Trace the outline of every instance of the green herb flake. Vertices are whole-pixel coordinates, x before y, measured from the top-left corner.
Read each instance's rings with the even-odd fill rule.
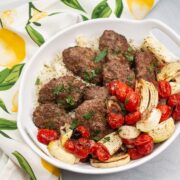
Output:
[[[105,56],[107,55],[108,51],[109,50],[105,49],[101,51],[100,51],[95,58],[94,61],[95,62],[97,63],[103,60],[104,60]]]
[[[128,81],[132,81],[133,80],[133,76],[129,76],[131,75],[127,76]]]
[[[132,47],[128,47],[128,50],[126,51],[131,52],[133,51]]]
[[[98,141],[100,138],[96,136],[102,131],[98,130],[96,130],[91,133],[91,138],[96,141]]]
[[[71,124],[70,129],[72,129],[72,130],[76,128],[78,125],[78,120],[76,119],[74,119]]]
[[[110,141],[110,137],[108,136],[109,137],[104,137],[103,139],[103,143],[109,142]]]
[[[86,71],[84,73],[84,80],[88,82],[92,81],[96,76],[97,75],[95,70],[91,70],[90,72]]]
[[[127,105],[129,101],[130,100],[126,98],[125,101],[125,105]]]
[[[75,103],[74,102],[73,97],[69,95],[69,96],[66,97],[66,101],[69,106],[74,106]]]
[[[40,85],[40,78],[37,78],[35,82],[35,85]]]
[[[89,120],[94,116],[95,112],[91,111],[92,112],[89,112],[83,115],[83,118],[87,120]]]
[[[65,88],[63,84],[56,86],[53,90],[53,94],[56,95],[57,95],[61,92],[64,92]]]
[[[133,55],[126,52],[125,55],[126,59],[130,62],[133,62],[134,60],[134,56]]]

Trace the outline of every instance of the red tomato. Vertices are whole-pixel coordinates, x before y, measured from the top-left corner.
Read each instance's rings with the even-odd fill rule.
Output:
[[[75,149],[74,141],[72,140],[67,140],[64,145],[64,147],[68,152],[73,153],[74,153]]]
[[[157,107],[161,112],[162,113],[161,117],[160,122],[167,120],[170,116],[172,111],[170,106],[166,105],[161,105],[160,103]]]
[[[75,141],[74,142],[75,147],[74,154],[78,156],[78,157],[82,159],[87,157],[90,153],[90,143],[88,139],[84,138],[81,138]]]
[[[108,114],[108,123],[112,129],[116,129],[123,125],[124,121],[124,118],[122,114],[117,114],[112,112]]]
[[[101,161],[105,161],[109,159],[110,157],[110,155],[107,149],[103,144],[99,143],[97,143],[98,145],[98,147],[95,154],[97,158]]]
[[[169,106],[173,107],[178,104],[180,104],[180,93],[176,93],[178,94],[174,94],[170,96],[168,100],[168,104]]]
[[[47,145],[52,141],[58,139],[59,137],[58,133],[54,130],[46,129],[39,129],[38,132],[37,137],[38,141],[42,143]]]
[[[83,138],[84,137],[85,138],[89,138],[90,136],[90,134],[87,128],[83,126],[78,126],[75,130],[80,132]]]
[[[171,94],[171,87],[168,81],[162,80],[163,81],[159,81],[158,84],[158,92],[160,97],[164,98],[168,98]]]
[[[109,90],[109,91],[112,95],[116,95],[116,89],[119,82],[118,80],[115,80],[107,84],[107,86]]]
[[[128,149],[128,153],[131,159],[134,160],[139,159],[143,157],[143,155],[138,152],[136,148],[131,148],[133,149]]]
[[[136,146],[140,146],[150,142],[154,142],[153,141],[152,137],[147,134],[143,133],[139,135],[136,139],[134,143]]]
[[[128,93],[131,92],[133,92],[133,89],[126,85],[125,83],[119,82],[116,89],[116,95],[118,99],[122,102],[124,102]]]
[[[141,113],[138,111],[131,113],[125,116],[125,123],[129,125],[133,125],[138,121],[141,119]]]
[[[175,108],[172,114],[173,119],[179,121],[180,121],[180,104],[178,104]]]
[[[135,139],[122,139],[122,141],[125,145],[129,145],[134,146],[135,145],[134,142],[135,144]]]
[[[144,156],[149,154],[153,151],[154,147],[154,145],[153,141],[151,141],[147,143],[139,146],[137,146],[137,150],[139,154],[144,155]]]
[[[125,107],[127,111],[132,112],[136,111],[138,107],[140,102],[140,98],[139,94],[138,94],[135,92],[129,92],[126,97],[125,102]]]
[[[91,154],[95,154],[96,151],[98,147],[98,144],[93,140],[89,140],[90,146],[90,152]]]

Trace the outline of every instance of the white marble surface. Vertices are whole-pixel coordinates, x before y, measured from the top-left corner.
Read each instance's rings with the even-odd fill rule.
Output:
[[[147,163],[140,166],[134,169],[119,173],[107,175],[84,175],[70,172],[66,171],[63,171],[63,180],[110,180],[108,179],[115,180],[180,180],[180,143],[179,139],[180,137],[178,137],[175,141],[170,147],[157,157]],[[160,0],[159,4],[158,4],[146,18],[155,18],[160,20],[164,22],[172,28],[180,35],[180,0]],[[28,1],[29,0],[12,0],[11,3],[13,3],[13,7]],[[0,11],[7,8],[9,5],[7,6],[3,0],[0,0]],[[178,55],[180,55],[180,52],[177,52]]]

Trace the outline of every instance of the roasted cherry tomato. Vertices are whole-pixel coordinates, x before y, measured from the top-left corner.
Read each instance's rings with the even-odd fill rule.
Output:
[[[58,133],[54,130],[46,129],[39,129],[38,132],[37,137],[38,141],[42,143],[47,145],[52,141],[58,139],[59,137]]]
[[[176,93],[178,94],[174,94],[169,97],[168,101],[168,105],[172,107],[177,106],[175,105],[180,104],[180,93]]]
[[[81,138],[75,141],[74,142],[75,149],[74,152],[75,155],[82,159],[84,158],[88,158],[87,157],[90,153],[90,143],[88,139],[85,138]]]
[[[141,119],[141,113],[138,111],[131,113],[125,116],[125,123],[129,125],[133,125],[138,121]]]
[[[118,80],[115,80],[107,84],[107,86],[111,95],[116,95],[116,89],[119,82]]]
[[[129,92],[126,97],[125,102],[125,107],[127,111],[132,112],[136,111],[139,105],[140,101],[140,97],[138,93],[134,92]]]
[[[162,80],[163,81],[159,81],[158,84],[158,92],[160,97],[164,98],[168,98],[171,94],[171,87],[168,81]]]
[[[119,82],[116,89],[116,95],[118,99],[122,102],[124,102],[128,93],[131,92],[133,92],[133,89],[126,85],[125,83]]]
[[[134,142],[135,144],[135,139],[122,139],[122,141],[125,145],[129,145],[134,146],[135,145]]]
[[[119,114],[111,112],[111,113],[108,114],[108,123],[112,129],[116,129],[123,125],[124,123],[124,119],[123,115],[119,113]]]
[[[139,135],[136,139],[134,143],[136,146],[144,145],[145,144],[150,142],[154,142],[153,141],[152,137],[147,134],[143,133]]]
[[[149,154],[153,151],[154,147],[154,145],[153,141],[151,141],[147,143],[142,145],[137,146],[137,150],[139,154],[144,155],[144,156]]]
[[[81,125],[82,126],[78,126],[75,130],[81,133],[82,137],[87,138],[91,137],[90,136],[89,130],[85,127]]]
[[[64,145],[64,147],[68,152],[73,153],[74,153],[75,149],[74,141],[72,140],[67,140]]]
[[[105,161],[109,159],[110,157],[110,155],[107,149],[103,144],[99,143],[97,143],[98,146],[95,153],[96,157],[101,161]]]
[[[170,106],[166,105],[161,105],[160,103],[157,107],[161,112],[162,113],[161,117],[160,122],[167,120],[170,116],[172,111]]]
[[[140,154],[136,148],[131,148],[133,149],[128,149],[128,153],[131,159],[134,160],[142,158],[143,156],[144,155]]]
[[[179,121],[180,121],[180,104],[178,104],[175,108],[172,114],[173,119]]]

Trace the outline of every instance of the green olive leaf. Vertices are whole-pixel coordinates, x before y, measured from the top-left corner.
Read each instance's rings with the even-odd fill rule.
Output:
[[[39,46],[41,46],[45,41],[43,36],[37,31],[29,24],[28,25],[27,24],[25,28],[27,32],[33,41]]]
[[[107,0],[104,0],[100,2],[94,9],[91,16],[92,19],[101,18],[109,17],[111,15],[112,11],[110,7],[107,2]]]
[[[5,112],[9,113],[2,99],[0,97],[0,106]]]
[[[0,130],[13,130],[17,129],[17,125],[16,121],[4,119],[5,118],[0,118]]]
[[[116,17],[120,17],[122,13],[123,9],[123,4],[122,0],[116,0],[115,10],[114,13],[116,16]]]
[[[89,20],[88,17],[87,17],[83,15],[81,15],[83,21],[85,21]]]
[[[85,12],[85,11],[82,7],[78,1],[79,0],[60,0],[61,2],[72,8]]]
[[[20,64],[13,66],[12,69],[8,70],[10,69],[6,69],[0,72],[0,91],[2,91],[10,89],[16,82],[18,80],[24,66],[24,64]]]
[[[9,135],[0,130],[0,134],[5,137],[11,139],[12,139]]]
[[[7,69],[3,69],[0,73],[0,83],[3,82],[5,78],[9,75],[10,71],[10,69],[6,68]]]
[[[30,177],[31,180],[37,180],[37,179],[31,167],[28,162],[23,155],[16,151],[15,150],[12,154],[15,156],[21,167]]]

